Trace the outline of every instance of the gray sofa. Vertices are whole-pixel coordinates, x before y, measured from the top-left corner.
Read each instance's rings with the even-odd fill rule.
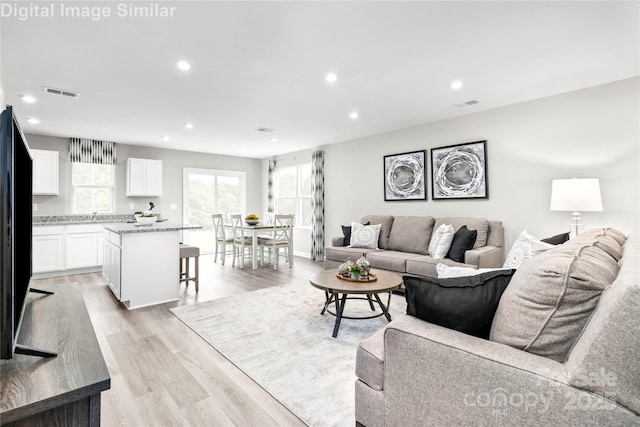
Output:
[[[618,426],[640,426],[640,268],[640,240],[636,234],[620,243],[586,232],[568,242],[526,261],[514,274],[500,301],[489,341],[438,326],[407,315],[396,315],[388,326],[361,342],[357,351],[355,394],[357,423],[368,427],[387,426],[509,425]],[[521,293],[523,289],[544,294],[559,291],[559,298],[546,301],[547,308],[534,306],[533,298]],[[540,320],[545,325],[524,342],[520,342],[526,330]],[[573,331],[568,325],[576,315],[584,318]],[[509,346],[504,343],[507,334],[516,334]],[[519,298],[525,305],[514,304]]]
[[[333,237],[332,246],[326,249],[324,267],[328,269],[336,268],[348,259],[355,261],[364,254],[373,268],[381,269],[409,275],[437,277],[436,266],[440,262],[452,266],[480,268],[491,267],[501,267],[504,261],[503,242],[503,228],[501,222],[481,218],[457,217],[404,216],[376,215],[365,215],[359,223],[381,224],[377,249],[368,249],[345,247],[343,241],[344,237]],[[452,224],[456,231],[465,224],[469,230],[478,230],[478,235],[473,249],[466,251],[464,263],[456,262],[449,259],[434,259],[427,253],[432,233],[441,224]]]

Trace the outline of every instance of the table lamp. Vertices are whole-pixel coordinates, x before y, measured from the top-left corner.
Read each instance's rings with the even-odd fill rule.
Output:
[[[555,211],[572,211],[571,230],[571,234],[573,238],[579,233],[582,226],[580,211],[603,211],[599,182],[599,179],[574,179],[556,179],[552,181],[551,202],[550,210]]]

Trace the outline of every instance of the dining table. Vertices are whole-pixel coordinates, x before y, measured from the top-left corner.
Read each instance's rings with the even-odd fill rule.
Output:
[[[257,257],[258,251],[258,236],[262,233],[274,230],[274,225],[264,224],[260,223],[253,225],[245,224],[243,226],[246,235],[248,230],[252,240],[252,269],[258,269],[258,261]],[[288,253],[290,266],[293,266],[293,229],[292,227],[288,244]],[[280,230],[285,228],[284,226],[280,227],[276,226],[276,230]],[[231,228],[231,224],[225,224],[226,227]]]

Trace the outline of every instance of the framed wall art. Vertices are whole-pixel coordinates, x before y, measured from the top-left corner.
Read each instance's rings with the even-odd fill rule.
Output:
[[[384,201],[426,200],[427,198],[425,175],[425,164],[426,150],[417,151],[384,156]]]
[[[455,199],[488,198],[486,147],[486,141],[468,143],[448,146],[431,149],[432,183],[432,196],[433,200],[442,199]]]

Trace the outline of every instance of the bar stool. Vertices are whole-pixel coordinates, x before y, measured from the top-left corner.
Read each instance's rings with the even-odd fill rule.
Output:
[[[188,287],[190,281],[194,281],[196,292],[199,292],[199,259],[200,251],[198,247],[181,244],[180,247],[180,253],[179,268],[180,272],[179,277],[179,283],[186,282],[186,286]],[[193,277],[190,276],[190,258],[195,258],[195,271]]]

